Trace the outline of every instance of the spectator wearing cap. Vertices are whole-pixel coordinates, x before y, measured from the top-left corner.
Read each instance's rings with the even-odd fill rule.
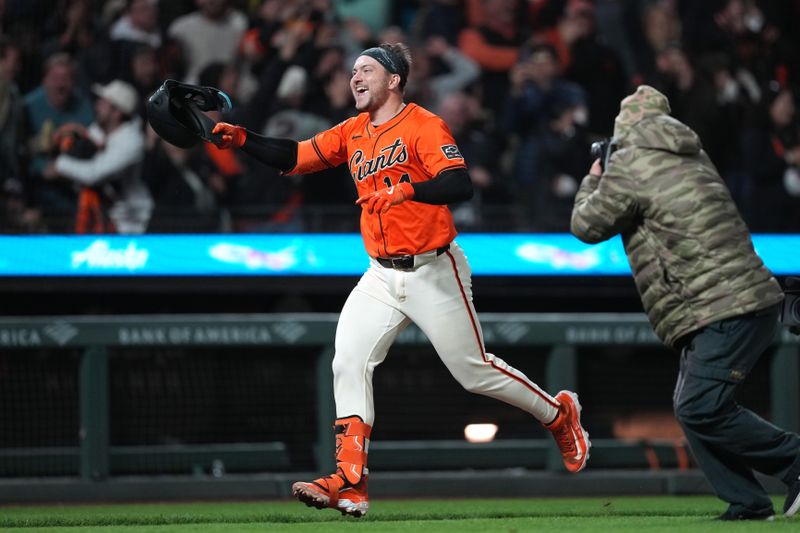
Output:
[[[51,173],[67,179],[82,187],[78,213],[77,232],[106,232],[110,231],[126,234],[142,233],[146,230],[153,206],[152,198],[141,178],[141,171],[145,150],[145,141],[141,121],[136,112],[139,98],[135,89],[129,84],[120,80],[115,80],[106,85],[94,85],[93,90],[98,97],[95,106],[96,119],[86,131],[86,135],[98,149],[91,155],[84,158],[64,152],[56,158]],[[106,223],[106,217],[110,220],[111,224]]]

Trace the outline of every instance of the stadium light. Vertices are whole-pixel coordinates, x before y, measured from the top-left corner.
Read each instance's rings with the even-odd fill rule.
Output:
[[[476,424],[468,424],[464,429],[464,435],[466,440],[471,443],[485,443],[493,441],[498,430],[498,426],[496,424],[482,423]]]

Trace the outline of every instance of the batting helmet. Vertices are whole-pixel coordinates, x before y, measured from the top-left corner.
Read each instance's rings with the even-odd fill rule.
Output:
[[[224,92],[212,87],[203,87],[182,83],[171,79],[165,81],[161,86],[148,100],[146,108],[148,122],[156,133],[166,141],[180,148],[189,148],[198,143],[201,139],[212,142],[219,141],[219,136],[210,133],[216,123],[202,112],[212,110],[225,111],[231,109],[231,100]]]

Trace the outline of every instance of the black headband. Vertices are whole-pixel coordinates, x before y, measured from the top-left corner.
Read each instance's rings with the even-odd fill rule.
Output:
[[[401,79],[401,87],[405,84],[409,71],[409,64],[402,58],[389,49],[381,47],[372,47],[361,52],[361,55],[367,56],[372,58],[379,62],[388,72],[399,75]]]

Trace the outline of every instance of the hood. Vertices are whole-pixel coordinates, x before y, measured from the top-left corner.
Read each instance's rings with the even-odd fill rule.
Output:
[[[671,110],[667,97],[657,90],[647,85],[640,85],[635,92],[622,100],[619,113],[615,119],[614,136],[620,147],[633,145],[638,147],[664,150],[680,154],[696,154],[702,149],[702,144],[696,133],[683,123],[669,116]]]

